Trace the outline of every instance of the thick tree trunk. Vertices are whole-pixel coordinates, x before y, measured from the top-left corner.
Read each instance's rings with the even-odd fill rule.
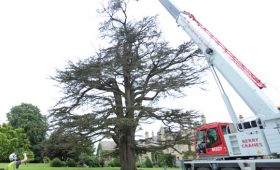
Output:
[[[120,152],[120,156],[121,170],[136,170],[136,163],[135,146],[135,134],[133,129],[129,130],[124,134],[120,136],[120,141],[119,146]]]

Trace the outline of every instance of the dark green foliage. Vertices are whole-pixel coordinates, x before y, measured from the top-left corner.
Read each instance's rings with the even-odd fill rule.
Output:
[[[42,151],[44,155],[50,157],[51,159],[56,157],[61,159],[65,161],[67,158],[71,158],[77,160],[78,160],[79,154],[84,153],[88,155],[92,155],[94,152],[94,147],[90,139],[90,138],[87,137],[80,134],[75,133],[69,130],[60,128],[53,132],[49,138],[49,139],[44,142],[43,146],[43,151]]]
[[[45,140],[47,130],[48,126],[46,117],[41,114],[39,109],[38,107],[31,104],[23,103],[20,105],[12,107],[9,113],[7,113],[7,118],[10,125],[14,128],[22,128],[27,135],[32,147],[32,151],[34,152],[35,156],[35,161],[42,161],[41,152],[40,153],[41,149],[40,143]]]
[[[85,153],[82,153],[79,157],[79,163],[81,166],[85,165],[91,167],[99,167],[100,165],[100,163],[97,157],[95,156],[89,155]]]
[[[116,157],[118,158],[114,157],[116,158],[112,158],[108,163],[108,166],[111,167],[120,167],[121,166],[120,163],[120,158]]]
[[[152,168],[153,166],[153,164],[150,158],[147,156],[144,161],[144,167],[147,168]]]
[[[88,165],[91,167],[100,167],[101,166],[100,163],[99,159],[95,156],[91,156],[91,163]]]
[[[73,159],[70,158],[66,160],[66,166],[69,167],[76,167],[77,165],[76,161]]]
[[[65,162],[62,161],[58,158],[54,158],[54,159],[50,161],[50,166],[53,167],[61,167],[65,166]]]

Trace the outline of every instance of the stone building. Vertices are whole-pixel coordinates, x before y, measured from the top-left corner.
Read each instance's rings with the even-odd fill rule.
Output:
[[[183,153],[187,151],[193,151],[193,146],[185,144],[179,144],[181,145],[176,145],[172,148],[168,148],[162,151],[165,153],[169,153],[176,156],[176,160],[182,160],[183,158]],[[170,131],[165,127],[160,127],[159,132],[158,130],[156,137],[152,131],[151,139],[155,141],[152,143],[161,143],[161,141],[165,141],[167,139],[172,140],[172,135],[170,135]],[[177,132],[180,133],[183,135],[185,134],[183,133],[192,133],[192,132],[181,130]],[[145,138],[149,138],[149,133],[147,132],[146,131]],[[190,140],[192,140],[191,138]]]

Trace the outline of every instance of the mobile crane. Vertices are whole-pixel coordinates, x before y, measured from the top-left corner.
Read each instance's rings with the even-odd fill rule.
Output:
[[[187,161],[183,161],[183,168],[186,170],[273,170],[280,170],[280,159],[271,159],[273,154],[280,155],[280,111],[264,94],[262,89],[266,87],[264,83],[260,80],[243,64],[209,31],[190,13],[185,11],[181,11],[173,4],[168,0],[159,0],[176,21],[179,26],[183,29],[202,51],[210,67],[215,78],[232,121],[232,123],[215,122],[203,125],[197,128],[195,134],[195,151],[198,159]],[[216,70],[218,70],[221,74],[239,95],[252,111],[255,114],[256,118],[252,120],[243,122],[239,121],[236,115],[228,97],[225,92],[219,80]]]

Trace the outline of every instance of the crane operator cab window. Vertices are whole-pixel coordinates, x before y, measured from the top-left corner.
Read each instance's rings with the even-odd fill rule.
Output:
[[[196,136],[196,153],[199,154],[204,154],[206,153],[205,142],[205,138],[206,130],[199,130],[201,131],[197,131]]]
[[[211,128],[207,130],[206,139],[206,147],[209,148],[215,147],[221,144],[222,144],[222,143],[217,131],[217,128]]]

